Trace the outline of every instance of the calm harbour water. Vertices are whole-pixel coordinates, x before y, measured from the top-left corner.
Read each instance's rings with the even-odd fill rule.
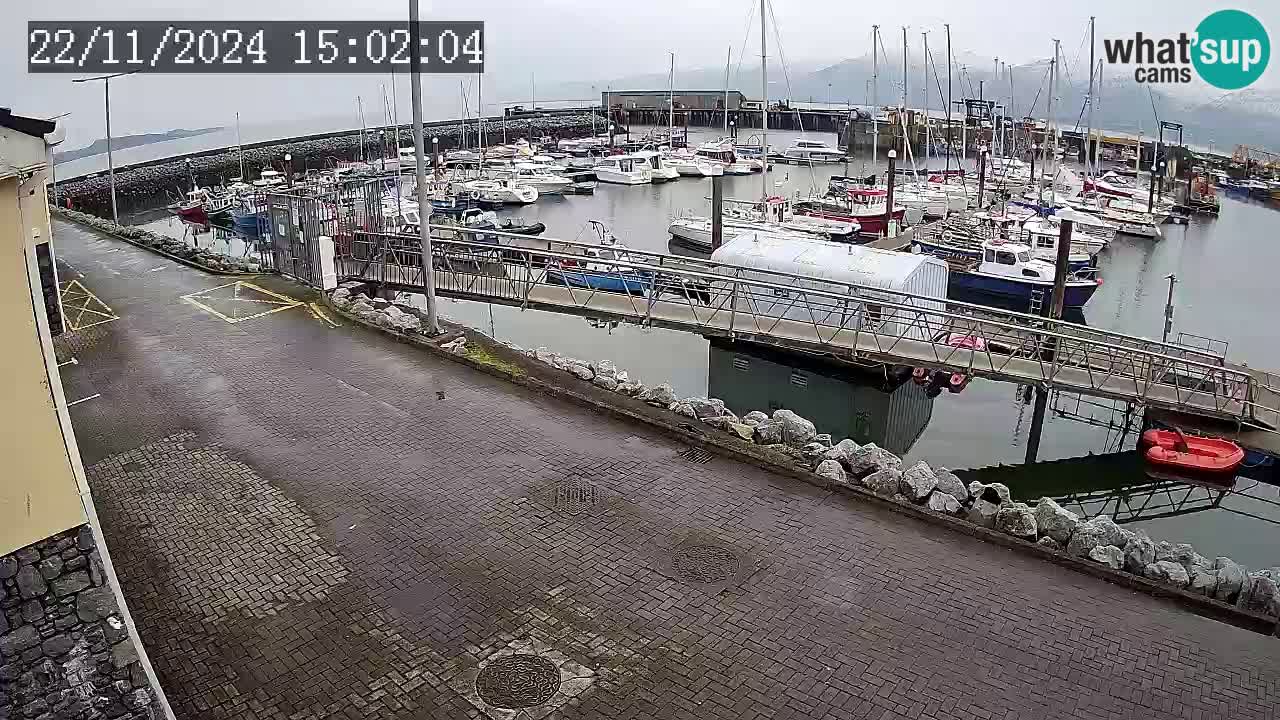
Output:
[[[701,336],[666,330],[592,324],[583,318],[442,299],[439,308],[445,316],[525,348],[540,346],[589,360],[610,359],[646,383],[670,382],[680,395],[719,395],[737,412],[786,406],[815,421],[821,432],[882,444],[912,462],[920,459],[959,470],[1023,463],[1032,413],[1024,387],[976,379],[960,394],[944,393],[931,401],[912,382],[889,390],[868,374],[770,353],[746,345],[712,345]],[[1280,267],[1280,246],[1273,237],[1280,212],[1271,206],[1224,197],[1219,219],[1195,219],[1187,226],[1164,225],[1159,241],[1121,236],[1099,258],[1104,283],[1084,310],[1088,325],[1151,337],[1161,333],[1169,273],[1176,274],[1174,332],[1183,331],[1228,342],[1231,359],[1264,368],[1280,367],[1280,338],[1274,318],[1274,268]],[[1202,487],[1153,481],[1132,452],[1135,437],[1101,425],[1121,422],[1121,414],[1077,404],[1073,398],[1057,396],[1049,407],[1036,466],[975,470],[966,477],[1008,483],[1016,496],[1034,502],[1042,493],[1061,498],[1079,511],[1114,513],[1158,539],[1191,542],[1205,555],[1227,555],[1253,567],[1280,564],[1280,489],[1244,478],[1224,497]],[[630,187],[600,184],[593,196],[550,197],[502,215],[546,223],[548,236],[594,240],[587,221],[600,220],[626,245],[644,250],[673,251],[666,230],[670,217],[684,208],[706,214],[710,182],[684,178],[661,185]],[[812,168],[777,165],[769,178],[770,192],[781,194],[825,188],[828,176],[844,172],[841,165]],[[725,177],[726,197],[754,198],[762,192],[761,176]],[[201,235],[201,244],[241,253],[239,241]],[[183,224],[170,218],[149,224],[152,229],[182,236]],[[849,174],[883,172],[866,157],[852,162]],[[770,145],[786,147],[798,134],[770,133]],[[718,133],[692,130],[691,140],[709,139]],[[815,138],[835,144],[835,136],[810,134]],[[1106,456],[1082,461],[1044,462],[1092,456]],[[1094,425],[1075,418],[1091,415]]]

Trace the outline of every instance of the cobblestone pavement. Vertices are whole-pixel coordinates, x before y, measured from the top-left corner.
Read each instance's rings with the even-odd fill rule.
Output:
[[[263,298],[253,290],[206,293],[200,305],[181,298],[231,282],[177,266],[133,248],[58,222],[58,252],[120,319],[90,328],[64,345],[80,362],[63,368],[71,397],[101,396],[71,408],[96,500],[137,622],[179,718],[483,718],[535,720],[556,712],[567,718],[1273,718],[1280,703],[1280,641],[1195,616],[1158,600],[721,458],[690,465],[671,440],[514,387],[358,328],[323,324],[301,305],[258,316],[235,305]],[[304,301],[297,287],[266,277],[253,285]]]

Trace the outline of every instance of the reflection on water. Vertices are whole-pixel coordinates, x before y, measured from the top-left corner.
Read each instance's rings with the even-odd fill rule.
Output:
[[[755,345],[714,340],[710,342],[708,368],[708,394],[723,400],[729,408],[740,414],[755,410],[770,412],[777,409],[789,409],[813,422],[820,432],[831,434],[834,441],[850,437],[860,444],[872,442],[899,455],[905,455],[924,431],[932,417],[933,401],[923,389],[903,374],[894,375],[879,365],[860,368],[830,364],[807,356],[779,352]]]
[[[1252,467],[1243,468],[1239,477],[1230,485],[1153,473],[1136,449],[1130,451],[1035,463],[1030,465],[1004,465],[956,473],[966,482],[975,480],[985,483],[1000,482],[1007,485],[1015,499],[1034,504],[1042,496],[1052,497],[1066,508],[1085,517],[1107,515],[1131,529],[1143,528],[1156,540],[1191,543],[1208,558],[1223,555],[1254,568],[1273,566],[1278,560],[1274,539],[1280,531],[1280,475],[1271,461],[1251,457]]]
[[[234,257],[244,257],[258,250],[258,241],[244,236],[230,227],[213,224],[199,224],[190,222],[173,215],[137,225],[139,228],[178,239],[191,246]]]

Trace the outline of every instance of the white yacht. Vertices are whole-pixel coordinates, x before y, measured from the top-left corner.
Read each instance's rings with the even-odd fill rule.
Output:
[[[817,238],[851,242],[860,229],[860,224],[853,220],[817,217],[793,214],[789,200],[782,198],[770,198],[766,205],[766,212],[761,213],[759,201],[727,200],[722,218],[724,228],[735,232],[756,231],[766,231],[772,234],[811,240]],[[673,218],[669,226],[669,233],[689,245],[706,250],[711,249],[712,223],[708,217],[683,212]]]
[[[535,202],[538,198],[539,192],[536,188],[518,182],[510,177],[484,180],[474,180],[463,184],[463,188],[468,191],[474,199],[489,202],[515,204],[527,204]]]
[[[844,159],[845,154],[839,150],[819,141],[801,139],[797,141],[783,153],[783,157],[788,160],[810,162],[836,162]]]
[[[254,188],[261,190],[278,187],[286,184],[286,180],[281,172],[269,169],[261,171],[259,179],[252,182]]]
[[[648,184],[652,182],[652,176],[651,167],[647,159],[633,155],[613,155],[602,158],[594,167],[597,180],[601,182],[629,185]]]

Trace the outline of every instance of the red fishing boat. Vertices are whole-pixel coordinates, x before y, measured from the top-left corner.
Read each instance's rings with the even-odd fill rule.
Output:
[[[830,195],[822,197],[812,197],[796,201],[793,205],[795,214],[843,222],[858,223],[862,233],[876,235],[884,232],[886,211],[887,192],[881,189],[867,188],[852,188],[847,190],[845,197]],[[905,213],[905,207],[895,204],[892,216],[897,223],[901,224]]]
[[[1207,474],[1228,474],[1237,469],[1244,460],[1244,450],[1234,442],[1224,439],[1187,435],[1177,430],[1160,430],[1154,429],[1143,432],[1142,441],[1146,447],[1145,458],[1151,463],[1188,472]]]

